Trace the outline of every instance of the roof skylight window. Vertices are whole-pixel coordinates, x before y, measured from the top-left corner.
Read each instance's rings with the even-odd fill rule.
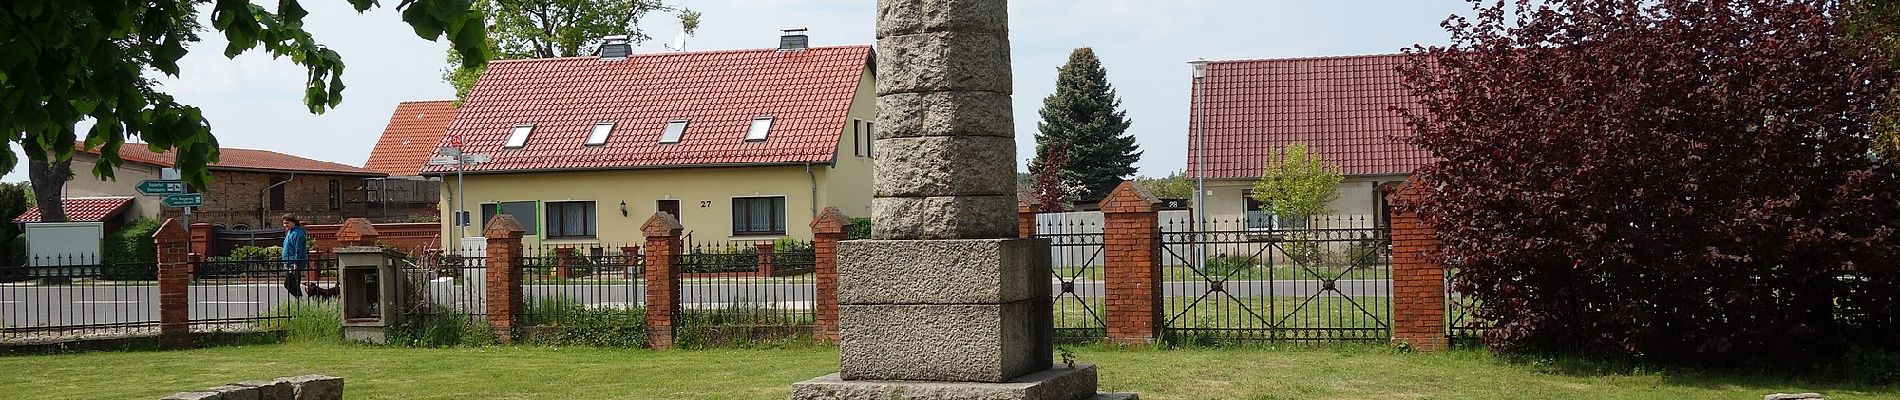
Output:
[[[524,147],[534,127],[533,125],[517,125],[512,131],[507,142],[505,143],[504,148],[517,149]]]
[[[668,144],[679,143],[688,126],[688,120],[677,120],[669,121],[665,127],[659,142],[661,144]]]
[[[773,121],[773,117],[769,116],[756,117],[752,122],[744,140],[750,142],[765,141],[771,128]]]
[[[595,125],[586,140],[585,146],[600,146],[605,144],[615,124],[614,122],[600,122]]]

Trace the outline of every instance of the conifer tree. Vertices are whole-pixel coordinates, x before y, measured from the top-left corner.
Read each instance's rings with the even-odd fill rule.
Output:
[[[1133,136],[1127,133],[1130,123],[1120,105],[1120,100],[1107,80],[1107,72],[1090,48],[1080,48],[1073,51],[1066,65],[1060,68],[1055,92],[1045,99],[1036,136],[1036,158],[1031,162],[1030,171],[1040,171],[1051,146],[1066,147],[1067,163],[1062,169],[1063,180],[1078,183],[1082,190],[1071,195],[1082,200],[1102,199],[1122,181],[1136,173],[1135,163],[1142,156]]]

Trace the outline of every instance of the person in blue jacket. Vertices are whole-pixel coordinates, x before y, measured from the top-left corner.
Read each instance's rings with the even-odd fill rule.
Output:
[[[300,277],[308,265],[307,255],[308,251],[307,245],[308,241],[306,232],[301,221],[293,215],[287,214],[282,217],[282,226],[286,231],[282,245],[280,258],[284,263],[286,274],[284,286],[291,295],[298,298],[302,298]]]

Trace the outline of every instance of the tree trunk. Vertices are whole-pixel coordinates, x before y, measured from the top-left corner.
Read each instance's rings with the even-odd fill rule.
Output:
[[[63,186],[71,177],[71,159],[49,163],[46,154],[33,154],[29,151],[27,167],[29,177],[34,193],[34,201],[40,210],[41,222],[64,222],[68,220],[63,208],[62,198]]]

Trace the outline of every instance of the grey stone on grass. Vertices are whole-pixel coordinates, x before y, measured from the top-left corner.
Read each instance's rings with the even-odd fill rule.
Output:
[[[877,38],[928,32],[964,31],[1007,33],[1008,25],[1007,0],[886,0],[877,2]]]
[[[951,136],[986,136],[1014,138],[1014,129],[1011,96],[1003,93],[976,91],[953,91],[949,92],[910,93],[891,94],[878,97],[878,122],[875,135],[877,139],[906,137]]]
[[[1778,393],[1774,394],[1765,395],[1764,400],[1823,400],[1824,396],[1818,393],[1805,393],[1793,394]]]
[[[197,392],[183,392],[174,394],[161,398],[161,400],[222,400],[222,394],[218,392],[206,391],[199,391]]]
[[[257,380],[240,382],[233,384],[239,386],[245,386],[257,388],[258,396],[259,400],[294,400],[294,388],[291,384],[281,381]]]
[[[256,387],[237,385],[226,385],[208,389],[206,390],[221,393],[220,400],[260,400],[260,394]]]
[[[1013,93],[1007,35],[991,33],[939,32],[886,37],[879,40],[877,91],[878,95],[956,91],[980,91],[1007,94]]]
[[[1041,297],[1007,304],[945,305],[840,305],[840,350],[841,378],[848,380],[900,380],[968,382],[1005,382],[1031,372],[1047,369],[1052,365],[1049,297]]]
[[[967,137],[925,137],[877,139],[875,147],[881,150],[874,169],[874,195],[880,197],[972,196],[976,195],[993,196],[1015,194],[1015,142],[1012,138],[971,136]]]
[[[971,239],[967,240],[863,240],[842,242],[839,247],[838,282],[838,300],[840,304],[857,305],[880,304],[1002,304],[1050,295],[1049,272],[1050,251],[1047,239]]]
[[[900,197],[873,198],[872,238],[879,240],[958,239],[997,239],[1018,237],[1016,206],[1018,201],[1014,195],[1000,196]]]
[[[1134,393],[1106,393],[1102,394],[1098,394],[1088,400],[1138,400],[1139,398],[1138,394]]]
[[[280,381],[286,382],[294,386],[294,395],[296,400],[336,400],[342,398],[344,386],[344,382],[342,378],[320,375],[304,375],[295,377],[281,378]]]
[[[1096,397],[1097,372],[1093,365],[1079,364],[1073,369],[1062,368],[1043,370],[1001,383],[949,382],[919,382],[864,380],[844,380],[836,374],[793,384],[793,398],[804,400],[888,400],[896,398],[911,400],[1085,400]]]

